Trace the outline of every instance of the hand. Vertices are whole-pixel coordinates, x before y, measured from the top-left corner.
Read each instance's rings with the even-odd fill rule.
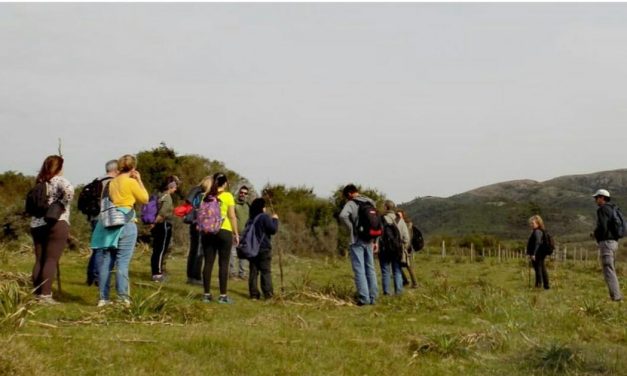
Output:
[[[535,256],[531,256],[530,258],[533,262],[534,260],[535,262],[536,258]]]
[[[378,253],[379,249],[379,247],[378,242],[374,242],[373,247],[373,253],[376,253],[374,254]]]
[[[129,177],[140,181],[141,181],[141,174],[136,170],[132,170],[131,172],[130,170]]]
[[[234,234],[233,238],[233,242],[234,246],[238,246],[240,241],[239,240],[239,234]]]
[[[274,219],[277,219],[278,221],[279,217],[276,213],[272,215],[273,220]]]

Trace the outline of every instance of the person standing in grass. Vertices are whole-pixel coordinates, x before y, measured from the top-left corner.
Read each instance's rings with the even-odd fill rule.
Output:
[[[64,160],[61,156],[53,155],[47,157],[44,161],[36,179],[36,183],[42,183],[46,185],[46,199],[48,205],[60,204],[63,209],[58,218],[48,218],[44,216],[31,218],[30,229],[34,245],[35,261],[32,273],[32,279],[36,296],[41,303],[48,304],[57,304],[52,295],[52,283],[57,272],[58,264],[69,237],[70,215],[70,206],[74,193],[74,189],[70,182],[63,175],[63,166]]]
[[[203,302],[208,303],[213,300],[210,290],[212,269],[217,255],[218,258],[219,276],[219,285],[220,295],[217,303],[226,304],[231,304],[232,300],[227,295],[227,288],[231,247],[235,245],[239,244],[239,237],[237,219],[235,213],[235,201],[233,196],[228,190],[228,180],[226,175],[222,173],[216,173],[213,177],[213,183],[208,193],[203,200],[215,198],[219,201],[220,215],[223,221],[219,231],[215,234],[207,233],[201,233],[201,242],[205,259],[205,263],[203,273],[203,285],[204,289]]]
[[[171,220],[173,212],[173,204],[171,195],[177,191],[180,182],[177,176],[168,176],[165,180],[160,188],[160,192],[158,200],[158,212],[154,224],[150,225],[151,234],[153,239],[153,248],[151,260],[152,280],[155,282],[165,282],[165,270],[166,260],[172,236],[172,232],[173,226]]]
[[[366,236],[360,235],[359,228],[360,228],[359,215],[360,205],[366,205],[374,208],[375,204],[373,200],[360,194],[357,188],[354,184],[350,184],[344,187],[343,192],[344,198],[348,200],[342,209],[339,215],[340,221],[348,228],[351,238],[351,242],[349,247],[351,263],[354,274],[354,279],[357,291],[358,305],[370,305],[374,304],[378,294],[377,278],[374,266],[374,253],[377,249],[377,244],[375,240]]]
[[[401,294],[403,290],[401,263],[401,253],[409,247],[409,235],[406,224],[397,214],[395,203],[388,199],[384,203],[384,208],[385,212],[382,218],[386,225],[393,226],[399,231],[393,231],[397,237],[396,242],[400,249],[386,249],[394,242],[385,242],[386,236],[390,236],[390,232],[384,230],[384,236],[380,238],[379,253],[379,258],[381,270],[383,295],[392,295],[390,283],[390,277],[393,281],[395,295]]]
[[[238,228],[238,233],[242,234],[245,226],[249,219],[250,205],[247,200],[249,193],[249,189],[246,185],[242,185],[239,189],[235,205],[235,213],[237,218]],[[237,258],[237,251],[234,245],[231,250],[230,269],[230,277],[233,278],[245,279],[245,264],[246,260]]]
[[[400,218],[405,224],[408,231],[409,241],[407,247],[406,246],[405,260],[401,260],[401,272],[402,274],[403,286],[410,284],[402,269],[406,268],[408,272],[411,279],[411,288],[416,288],[418,285],[413,266],[413,257],[414,251],[412,246],[413,232],[413,223],[407,215],[404,210],[398,208],[397,213]]]
[[[277,233],[278,229],[278,215],[274,212],[271,217],[266,214],[266,201],[262,198],[256,198],[250,206],[249,220],[246,226],[255,226],[255,234],[259,242],[259,254],[249,260],[249,293],[251,299],[259,299],[261,295],[258,288],[258,276],[260,276],[261,288],[264,298],[269,300],[273,295],[273,289],[271,271],[272,255],[271,236]]]
[[[189,226],[189,236],[190,246],[187,261],[187,284],[202,285],[202,268],[203,262],[202,249],[200,246],[200,234],[197,227],[196,216],[198,207],[202,199],[203,195],[207,193],[211,187],[212,183],[212,176],[207,176],[196,186],[191,189],[186,198],[186,202],[191,206],[191,211],[185,216],[184,220]]]
[[[623,297],[620,288],[615,266],[616,253],[618,249],[618,240],[620,237],[618,226],[624,226],[624,224],[614,221],[615,211],[619,209],[613,204],[610,203],[610,192],[604,189],[599,189],[593,196],[598,206],[596,227],[593,234],[597,242],[603,269],[604,278],[609,291],[610,298],[614,301],[622,301]]]
[[[140,173],[136,170],[137,160],[133,155],[125,155],[118,160],[119,175],[108,184],[108,194],[115,208],[125,214],[125,225],[111,228],[104,228],[102,221],[98,222],[92,235],[91,244],[91,249],[100,249],[102,253],[102,259],[98,275],[99,281],[100,299],[98,303],[99,308],[109,304],[109,283],[112,267],[116,265],[116,287],[118,299],[126,305],[130,304],[130,294],[129,267],[133,254],[137,238],[137,230],[134,207],[135,203],[146,204],[149,199],[149,195],[143,184]]]
[[[545,226],[542,218],[538,215],[533,215],[529,220],[529,224],[532,230],[527,245],[527,254],[534,269],[535,273],[535,287],[538,288],[542,287],[547,290],[550,288],[549,283],[549,279],[545,263],[545,259],[547,255],[546,250],[546,245]]]
[[[86,283],[89,287],[93,284],[97,284],[99,267],[101,260],[100,250],[94,249],[89,260],[87,268],[87,276]],[[106,174],[96,179],[100,184],[100,192],[94,192],[98,198],[102,197],[102,190],[106,189],[107,184],[118,175],[118,160],[110,160],[105,165]],[[93,232],[98,221],[98,215],[87,214],[87,219],[91,226],[92,233]],[[98,201],[98,208],[99,206],[99,200]]]

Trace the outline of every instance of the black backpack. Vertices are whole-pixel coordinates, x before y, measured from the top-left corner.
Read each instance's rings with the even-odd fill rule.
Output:
[[[354,200],[358,207],[357,236],[362,240],[369,241],[382,235],[383,229],[381,221],[381,217],[376,208],[368,201],[364,201]]]
[[[39,182],[27,193],[25,201],[25,212],[31,216],[38,218],[44,217],[47,211],[49,206],[48,201],[48,190],[46,182]]]
[[[422,232],[416,227],[417,226],[412,224],[412,232],[411,247],[413,251],[417,252],[421,251],[424,247],[424,238]]]
[[[611,234],[619,239],[624,237],[626,231],[624,218],[622,213],[618,206],[614,205],[613,210],[613,214],[608,226]]]
[[[545,255],[552,255],[554,250],[555,250],[555,242],[554,238],[551,234],[546,231],[543,231],[543,237],[541,247]]]
[[[100,212],[100,204],[102,197],[102,193],[105,180],[110,180],[108,179],[101,179],[103,180],[97,178],[85,186],[79,195],[78,200],[78,209],[84,214],[93,217],[97,216]]]
[[[383,222],[383,229],[380,244],[381,249],[380,250],[381,254],[386,258],[396,261],[401,261],[403,254],[403,246],[401,238],[400,232],[397,226],[394,222],[389,223],[384,219],[382,217],[381,221]]]

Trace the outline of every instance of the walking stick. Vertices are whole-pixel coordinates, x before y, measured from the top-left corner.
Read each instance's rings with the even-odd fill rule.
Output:
[[[281,247],[277,245],[277,249],[278,253],[279,261],[280,279],[281,291],[282,294],[285,294],[284,279],[283,267],[282,258],[282,252]],[[264,190],[263,192],[268,199],[268,203],[273,214],[275,214],[276,213],[273,206],[271,197],[268,191]]]
[[[533,261],[529,260],[528,277],[528,288],[531,288],[531,272],[532,262]]]
[[[61,275],[60,270],[59,261],[57,261],[57,282],[59,295],[63,294],[62,293],[61,282]]]

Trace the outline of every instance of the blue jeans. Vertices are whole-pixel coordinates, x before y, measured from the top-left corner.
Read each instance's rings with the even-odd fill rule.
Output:
[[[374,304],[378,294],[378,290],[376,274],[374,266],[374,260],[372,247],[372,243],[365,243],[358,239],[355,243],[350,246],[350,254],[352,267],[354,274],[354,278],[356,286],[358,298],[358,303],[362,305]]]
[[[128,299],[130,294],[129,273],[129,266],[134,250],[137,238],[137,228],[135,223],[132,221],[124,225],[119,240],[117,249],[105,249],[101,250],[102,256],[99,272],[99,278],[100,300],[109,300],[109,292],[110,270],[116,265],[116,288],[118,299]]]
[[[382,286],[384,295],[391,295],[390,277],[392,277],[394,282],[394,288],[395,294],[401,294],[403,290],[403,285],[401,265],[398,261],[388,259],[388,258],[380,256],[379,258],[381,270],[382,280]]]

